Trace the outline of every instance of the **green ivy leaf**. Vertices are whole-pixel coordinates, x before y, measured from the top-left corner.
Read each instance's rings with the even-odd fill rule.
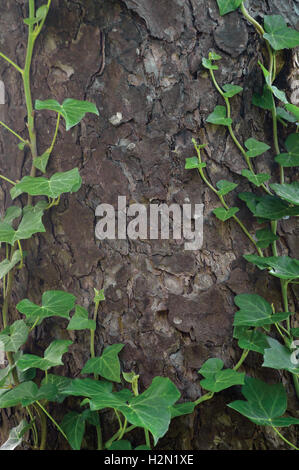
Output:
[[[243,169],[242,172],[242,176],[243,176],[248,179],[251,183],[258,187],[262,185],[265,182],[270,179],[270,175],[266,173],[262,173],[256,174],[251,171],[252,170]]]
[[[217,2],[219,9],[220,15],[222,16],[226,14],[236,10],[242,4],[243,0],[217,0]]]
[[[264,18],[264,27],[266,32],[263,36],[270,44],[273,49],[277,51],[277,50],[288,49],[293,48],[299,45],[299,32],[293,29],[287,27],[287,25],[283,17],[279,15],[266,15]]]
[[[132,447],[130,441],[126,440],[121,440],[117,441],[114,441],[108,448],[108,450],[132,450]]]
[[[286,392],[282,384],[278,384],[270,385],[254,378],[246,377],[244,386],[242,388],[242,392],[247,401],[242,400],[238,400],[231,403],[228,406],[245,416],[255,424],[267,426],[276,426],[281,427],[299,423],[299,419],[293,418],[281,417],[281,415],[285,413],[287,406],[287,397]]]
[[[263,249],[267,248],[267,247],[275,241],[279,239],[279,236],[275,235],[271,230],[267,229],[261,229],[256,232],[256,236],[258,240],[257,245],[259,247]]]
[[[33,403],[38,400],[46,399],[52,402],[56,394],[56,391],[54,385],[44,385],[39,389],[35,383],[31,381],[27,381],[22,383],[21,384],[6,392],[0,396],[0,408],[4,408],[13,407],[21,404],[24,407],[29,405]]]
[[[61,428],[65,433],[67,437],[69,443],[73,450],[80,450],[85,430],[85,416],[81,413],[76,412],[72,411],[65,415],[61,424]]]
[[[76,192],[80,189],[82,181],[77,167],[71,170],[66,172],[59,172],[54,174],[51,178],[26,176],[22,178],[22,180],[13,187],[10,192],[12,199],[14,199],[24,192],[32,196],[44,195],[54,199],[58,198],[62,193]]]
[[[262,96],[256,93],[253,94],[252,103],[256,106],[266,110],[272,110],[273,106],[272,94],[268,86],[269,85],[265,85],[264,84]]]
[[[122,344],[115,344],[105,348],[101,356],[89,359],[80,373],[85,374],[98,374],[108,380],[116,382],[121,382],[120,375],[120,364],[118,356],[119,352],[123,349],[124,345]]]
[[[220,220],[223,221],[225,221],[229,219],[235,215],[239,210],[239,208],[235,207],[231,208],[227,210],[224,208],[220,207],[213,210],[214,215]]]
[[[225,107],[217,105],[214,110],[208,117],[206,120],[206,122],[218,125],[230,126],[232,123],[232,119],[227,117],[227,111]]]
[[[286,104],[285,108],[295,116],[297,121],[299,121],[299,107],[293,104],[287,103],[289,104]]]
[[[20,207],[14,206],[10,206],[7,210],[4,217],[3,217],[2,221],[8,224],[12,225],[12,224],[14,220],[22,215],[22,210]]]
[[[273,189],[276,194],[283,199],[294,205],[299,205],[299,182],[294,182],[290,184],[285,183],[283,184],[270,184],[271,189]]]
[[[8,272],[12,270],[21,260],[22,259],[21,252],[18,250],[14,252],[14,253],[11,260],[7,259],[6,259],[0,263],[0,279],[1,279],[8,274]]]
[[[11,325],[6,328],[0,334],[0,341],[4,346],[5,352],[12,352],[16,353],[19,349],[27,340],[29,332],[29,328],[23,320],[17,320]]]
[[[289,349],[276,340],[272,338],[268,337],[267,340],[270,348],[265,349],[264,354],[264,361],[262,365],[264,367],[268,367],[274,369],[282,370],[286,370],[290,372],[295,374],[299,374],[299,364],[294,364],[291,360],[291,353]]]
[[[286,256],[260,257],[256,255],[244,255],[244,258],[248,261],[254,264],[261,269],[269,268],[269,273],[274,276],[284,280],[293,280],[299,278],[299,260]]]
[[[66,395],[75,396],[80,396],[87,397],[91,398],[96,397],[104,398],[111,397],[113,385],[111,382],[101,381],[96,380],[88,378],[84,379],[76,379],[72,380],[62,393]]]
[[[218,358],[209,358],[201,367],[198,373],[202,375],[206,378],[208,378],[212,377],[217,373],[223,369],[224,364],[222,360]]]
[[[297,119],[289,113],[283,108],[279,107],[277,107],[276,110],[277,118],[281,120],[286,121],[293,123],[297,121]]]
[[[19,312],[24,314],[28,320],[35,322],[37,318],[44,319],[50,317],[56,316],[65,318],[69,319],[69,313],[74,307],[76,299],[74,295],[65,292],[63,291],[56,290],[52,291],[47,291],[43,293],[42,298],[42,306],[37,305],[27,299],[25,299],[18,303],[16,307]]]
[[[275,161],[284,167],[289,167],[298,166],[299,164],[299,134],[293,134],[289,135],[285,142],[285,146],[288,152],[289,153],[282,153],[275,157]]]
[[[206,167],[206,163],[203,163],[199,162],[198,158],[196,157],[185,158],[185,169],[197,169]]]
[[[200,381],[200,385],[206,390],[216,393],[235,385],[240,385],[244,384],[245,373],[240,373],[232,369],[225,369],[218,372],[212,377],[206,378]]]
[[[245,201],[248,208],[253,213],[255,217],[262,219],[278,220],[288,215],[299,215],[299,211],[298,207],[294,207],[290,206],[287,202],[275,196],[258,196],[252,193],[246,192],[242,193],[239,193],[238,196],[241,200]]]
[[[89,319],[89,315],[87,310],[84,308],[78,305],[76,305],[75,309],[75,313],[72,317],[68,325],[67,329],[70,330],[81,330],[85,329],[94,330],[96,329],[96,323],[93,319]]]
[[[44,206],[39,203],[35,206],[26,206],[23,210],[23,216],[17,230],[14,230],[11,225],[11,221],[7,222],[0,222],[0,242],[4,242],[14,246],[15,241],[31,238],[33,234],[37,233],[46,232],[45,228],[42,222],[42,218],[44,213]]]
[[[41,156],[33,158],[33,166],[39,170],[43,173],[47,172],[46,171],[47,166],[49,158],[51,154],[49,150],[47,150]]]
[[[170,407],[171,416],[171,420],[172,419],[176,417],[185,415],[190,414],[192,414],[196,405],[195,404],[194,402],[187,402],[183,403],[175,404],[174,405]]]
[[[58,403],[62,403],[66,397],[67,395],[67,390],[69,389],[72,382],[72,379],[69,378],[64,376],[60,376],[52,374],[48,374],[47,377],[44,378],[41,383],[43,385],[47,384],[51,384],[54,385],[57,392],[54,401]]]
[[[76,125],[84,118],[86,113],[91,113],[95,114],[99,117],[99,113],[94,103],[72,99],[67,99],[60,105],[56,100],[50,99],[44,101],[36,100],[35,105],[35,110],[51,110],[61,114],[65,120],[66,124],[66,129],[67,131]]]
[[[230,98],[242,92],[243,90],[243,88],[237,85],[230,84],[226,84],[222,87],[225,91],[223,95],[227,98]]]
[[[235,314],[233,325],[236,326],[253,326],[257,327],[276,323],[276,322],[284,320],[290,316],[290,312],[281,313],[277,314],[273,314],[271,305],[262,297],[256,294],[241,294],[236,296],[234,300],[236,305],[241,309]]]
[[[32,368],[37,368],[45,371],[49,369],[54,366],[63,365],[62,358],[63,354],[67,352],[69,346],[73,342],[69,340],[54,340],[45,351],[43,359],[42,357],[30,354],[25,354],[18,359],[17,366],[22,370],[26,370]]]
[[[234,190],[238,185],[230,181],[225,180],[221,180],[217,182],[216,185],[219,191],[218,190],[218,194],[223,196]]]
[[[247,327],[237,326],[234,329],[234,338],[238,339],[238,346],[242,349],[246,349],[254,351],[263,354],[266,347],[268,347],[267,336],[262,332],[255,328],[253,330]]]
[[[217,65],[213,64],[211,59],[203,58],[202,60],[202,64],[206,69],[213,70],[218,70],[219,67]]]
[[[222,57],[218,54],[213,51],[210,51],[209,54],[209,59],[215,61],[220,60]]]
[[[245,143],[245,145],[248,150],[248,152],[246,152],[246,155],[251,158],[258,156],[270,149],[270,146],[253,138],[249,138]]]

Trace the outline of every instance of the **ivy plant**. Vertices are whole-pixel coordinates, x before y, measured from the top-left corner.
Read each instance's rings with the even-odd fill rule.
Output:
[[[190,157],[186,161],[186,169],[197,169],[201,179],[218,198],[221,206],[213,210],[214,214],[222,223],[230,219],[236,222],[248,238],[255,253],[245,254],[244,258],[258,269],[267,271],[269,275],[276,277],[281,293],[281,306],[276,307],[258,294],[245,293],[235,296],[235,304],[239,308],[234,317],[234,336],[242,353],[238,366],[244,361],[250,350],[263,356],[263,367],[280,370],[293,379],[294,390],[299,400],[299,362],[296,351],[296,340],[299,336],[295,323],[295,312],[291,311],[289,297],[292,287],[299,282],[299,260],[286,256],[281,244],[280,251],[277,244],[279,237],[277,230],[280,220],[299,215],[299,183],[291,180],[294,173],[286,171],[299,165],[299,136],[298,131],[299,109],[296,105],[289,103],[285,92],[275,85],[277,76],[277,52],[286,49],[290,49],[299,45],[299,32],[287,26],[285,19],[279,15],[265,15],[263,25],[259,23],[249,14],[242,0],[217,0],[219,11],[222,16],[239,9],[246,20],[252,24],[265,43],[267,54],[264,63],[258,62],[265,82],[261,94],[254,93],[252,103],[271,115],[273,134],[273,143],[261,142],[251,135],[242,145],[234,129],[231,113],[231,99],[237,94],[242,94],[242,87],[234,84],[219,84],[216,77],[221,57],[211,50],[207,58],[202,59],[202,66],[208,70],[211,80],[223,101],[222,105],[217,105],[205,121],[216,126],[225,126],[231,138],[242,156],[244,165],[241,175],[252,186],[253,192],[237,192],[241,206],[230,207],[225,197],[239,186],[237,182],[221,180],[213,186],[204,168],[208,169],[208,162],[202,161],[202,151],[205,146],[193,140],[196,154],[190,167]],[[242,387],[242,393],[245,399],[232,402],[228,406],[258,425],[271,427],[291,448],[299,450],[294,443],[288,441],[279,428],[299,424],[298,417],[284,416],[287,409],[287,388],[283,383],[271,384],[245,375]],[[206,378],[200,382],[202,386],[214,393],[220,391],[227,378],[234,379],[232,374],[222,370],[222,362],[218,359],[209,359],[199,371]],[[274,182],[275,174],[257,172],[255,168],[255,158],[262,158],[265,152],[273,153],[274,169],[279,169],[279,181]],[[243,202],[262,227],[254,234],[245,225],[237,215]],[[281,139],[279,135],[281,127],[291,126],[290,132],[284,143],[284,150],[280,145]],[[240,373],[235,383],[242,384]]]

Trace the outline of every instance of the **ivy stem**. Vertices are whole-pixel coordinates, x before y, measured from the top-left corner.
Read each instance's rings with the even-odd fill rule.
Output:
[[[272,426],[273,430],[277,433],[282,440],[288,444],[288,445],[296,450],[299,450],[299,448],[297,447],[292,443],[285,438],[278,430],[275,426]]]
[[[2,175],[0,175],[0,178],[11,184],[15,186],[16,184],[15,182],[6,177]]]
[[[105,447],[106,449],[110,447],[113,442],[117,439],[118,439],[119,435],[120,435],[121,429],[120,429],[105,443]],[[136,428],[136,426],[134,425],[130,425],[132,426],[127,427],[124,433],[124,434],[129,432]]]
[[[242,364],[245,360],[249,352],[249,351],[250,350],[247,349],[243,350],[241,357],[237,364],[232,368],[236,371],[240,368]]]
[[[53,150],[56,140],[58,132],[59,126],[60,121],[61,113],[58,113],[57,118],[56,126],[53,138],[51,145],[49,149],[49,152],[50,154]]]
[[[1,125],[15,136],[22,142],[25,144],[28,144],[28,141],[24,139],[18,134],[7,125],[4,122],[0,121],[0,125]]]
[[[0,57],[1,57],[5,60],[11,65],[20,73],[22,74],[23,72],[23,70],[13,61],[4,54],[1,51],[0,53]]]
[[[242,154],[250,171],[254,174],[255,174],[255,172],[249,157],[247,156],[246,151],[241,144],[237,138],[232,127],[232,125],[227,125],[231,137],[233,141],[239,150]],[[231,118],[231,108],[229,100],[225,95],[223,91],[219,85],[215,77],[214,73],[212,69],[210,69],[210,74],[214,85],[217,90],[224,100],[226,105],[227,113],[227,118]],[[266,193],[270,195],[272,194],[270,190],[263,184],[262,183],[262,188],[264,189]]]
[[[34,402],[40,407],[43,412],[52,422],[63,436],[68,442],[68,440],[66,434],[64,432],[55,420],[46,409],[39,401]]]
[[[201,403],[210,399],[214,396],[214,392],[209,392],[205,394],[200,397],[194,402],[195,406],[199,405]]]

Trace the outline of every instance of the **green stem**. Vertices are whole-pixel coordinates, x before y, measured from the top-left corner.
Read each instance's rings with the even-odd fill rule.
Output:
[[[0,178],[6,181],[7,182],[8,182],[13,185],[15,185],[17,184],[8,178],[2,175],[0,175]]]
[[[236,365],[235,365],[233,369],[236,371],[237,371],[245,360],[249,352],[250,351],[246,349],[245,351],[244,349],[240,359]]]
[[[119,429],[105,444],[105,448],[109,448],[114,441],[118,438],[121,432],[121,429]],[[134,425],[130,425],[132,426],[127,427],[124,434],[129,432],[136,428],[136,426]]]
[[[146,429],[144,429],[145,436],[146,446],[150,449],[151,449],[151,445],[149,431]]]
[[[39,450],[44,450],[46,449],[47,433],[47,425],[46,416],[42,409],[38,408],[34,402],[33,406],[37,413],[39,417],[41,428],[41,437]]]
[[[22,142],[25,144],[29,144],[27,143],[29,142],[24,139],[18,134],[14,131],[7,125],[1,121],[0,120],[0,125],[1,125],[15,136]]]
[[[210,399],[214,396],[214,392],[209,392],[205,394],[200,397],[194,402],[195,406],[199,405],[200,404],[205,401],[209,400]]]
[[[279,435],[279,437],[291,447],[296,450],[299,450],[299,448],[297,447],[285,438],[278,430],[275,426],[272,426],[273,430]]]
[[[34,448],[37,449],[38,447],[38,436],[37,429],[35,423],[35,419],[32,414],[29,406],[26,406],[26,410],[30,418],[32,426],[33,438],[34,444]]]
[[[54,147],[56,140],[58,132],[59,126],[60,121],[61,113],[58,113],[57,118],[56,126],[53,138],[51,145],[49,149],[49,153],[51,153]]]
[[[1,57],[5,60],[11,65],[20,73],[22,74],[23,72],[23,70],[14,62],[4,54],[1,51],[0,53],[0,57]]]
[[[43,412],[52,422],[63,436],[68,442],[68,439],[65,433],[64,432],[55,420],[48,412],[39,401],[34,402],[40,407]]]
[[[117,440],[121,440],[122,438],[126,432],[127,424],[127,418],[125,418],[124,423],[122,427],[121,431]]]

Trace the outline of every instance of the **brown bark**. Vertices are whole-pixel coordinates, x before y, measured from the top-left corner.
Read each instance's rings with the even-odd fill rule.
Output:
[[[262,53],[262,45],[252,27],[236,12],[220,18],[215,0],[53,0],[53,5],[35,52],[32,73],[33,99],[54,98],[61,102],[68,97],[92,101],[98,106],[100,117],[88,115],[81,125],[67,133],[61,124],[57,145],[51,158],[48,173],[79,167],[84,184],[78,193],[62,198],[60,205],[44,217],[47,232],[28,244],[27,268],[18,275],[11,307],[11,319],[16,319],[15,303],[26,297],[38,303],[44,290],[61,289],[76,294],[79,304],[88,307],[92,301],[94,288],[105,288],[106,301],[101,305],[96,336],[96,349],[99,354],[105,345],[121,342],[126,345],[120,356],[125,371],[133,370],[141,376],[142,387],[148,386],[156,375],[166,376],[175,382],[185,400],[196,399],[202,392],[197,371],[209,357],[220,357],[229,368],[238,361],[241,352],[232,338],[235,293],[255,292],[280,305],[279,282],[245,262],[243,254],[253,252],[248,240],[233,222],[221,223],[211,214],[219,201],[201,182],[197,174],[184,170],[185,158],[194,155],[191,138],[198,138],[207,144],[208,174],[214,184],[220,179],[230,179],[240,184],[239,191],[251,189],[240,175],[244,164],[226,129],[205,124],[205,118],[221,101],[200,62],[212,48],[224,57],[217,75],[220,83],[235,83],[244,87],[243,97],[233,98],[233,116],[239,138],[243,141],[252,136],[269,142],[271,138],[271,123],[265,119],[265,113],[251,106],[252,92],[261,90],[262,78],[256,62]],[[118,195],[127,196],[128,202],[204,203],[204,244],[202,250],[185,252],[183,245],[173,240],[139,241],[126,240],[96,241],[94,235],[96,206],[102,202],[116,205]],[[177,449],[269,449],[286,447],[270,430],[258,428],[225,405],[240,395],[237,388],[222,393],[196,410],[193,416],[177,419],[158,447]],[[41,353],[52,339],[69,337],[76,342],[65,357],[65,367],[56,371],[72,377],[77,376],[89,355],[87,333],[65,333],[63,320],[48,319],[38,329],[28,350]],[[27,2],[2,0],[0,7],[0,48],[19,64],[23,64],[26,44],[26,28],[21,21],[26,15]],[[21,136],[26,136],[24,97],[18,73],[0,59],[0,77],[6,84],[6,105],[0,105],[0,119],[10,124]],[[17,180],[30,172],[30,157],[17,149],[14,137],[0,128],[0,173]],[[292,0],[277,1],[251,1],[253,14],[281,13],[296,27],[296,3]],[[51,113],[41,112],[36,115],[39,154],[46,149],[54,132],[55,122]],[[298,258],[295,221],[286,220],[279,227],[281,252]],[[258,356],[250,353],[245,363],[246,373],[276,381],[281,379],[277,371],[255,369],[262,364]],[[239,205],[241,218],[252,233],[257,226],[238,199],[232,195],[230,203]],[[0,191],[1,211],[10,205],[8,187],[2,183]],[[276,172],[269,153],[256,164],[260,172],[269,166]],[[59,419],[78,402],[69,401],[53,414]],[[0,440],[7,436],[8,414],[3,412]],[[65,444],[52,438],[51,449],[63,448]],[[102,61],[101,34],[105,36],[105,65]],[[290,440],[296,441],[295,430],[285,431]],[[282,77],[287,76],[289,67],[287,54]],[[121,120],[116,126],[112,117],[121,112]],[[294,409],[296,404],[290,389]]]

